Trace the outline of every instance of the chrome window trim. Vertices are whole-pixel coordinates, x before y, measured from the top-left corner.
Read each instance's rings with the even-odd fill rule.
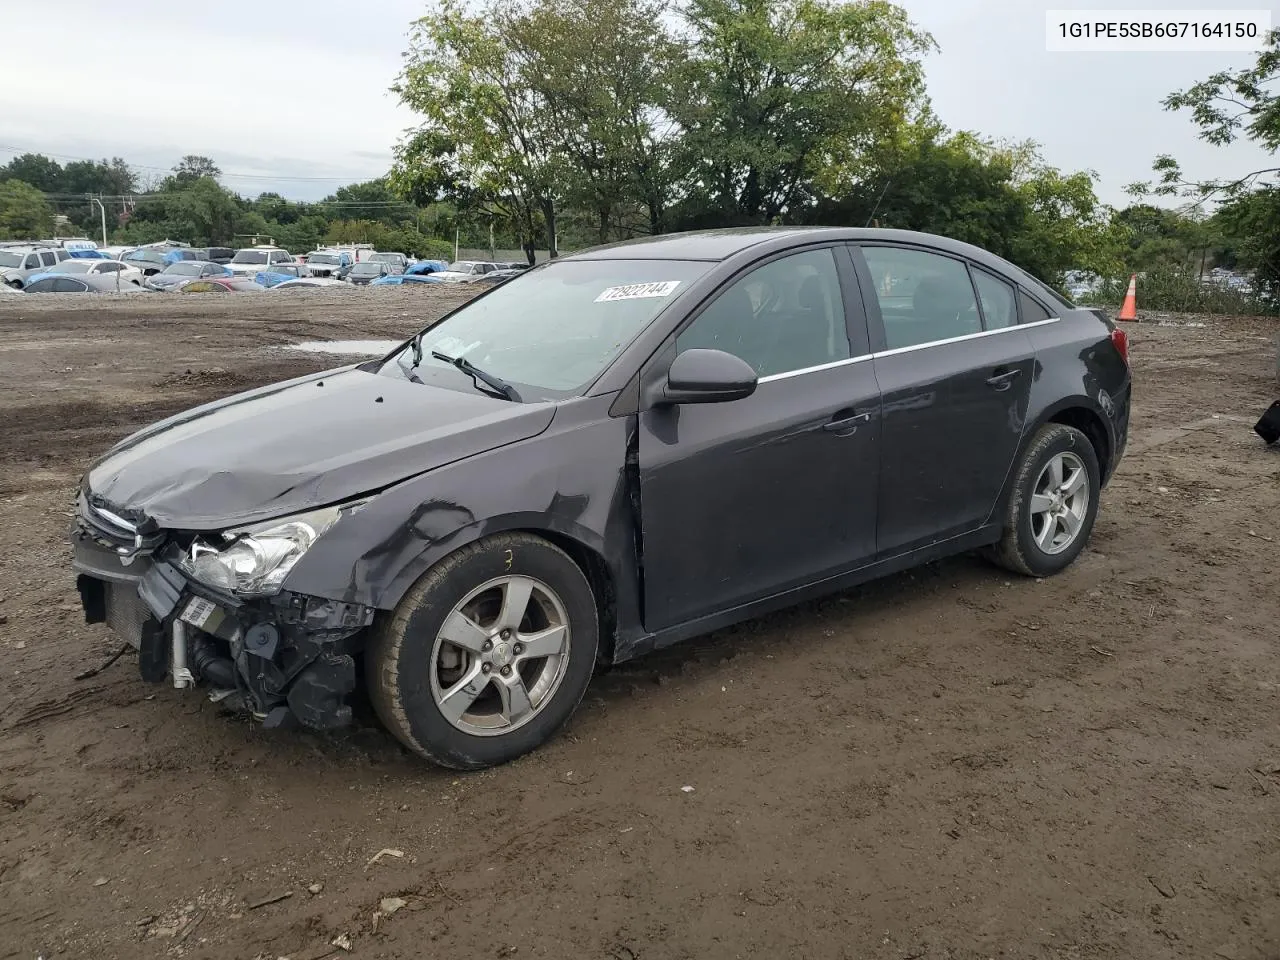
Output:
[[[874,354],[865,354],[857,357],[848,358],[817,365],[765,376],[758,378],[757,383],[764,383],[798,376],[862,362],[873,359]]]
[[[1061,317],[1052,317],[1044,320],[998,328],[960,336],[866,354],[858,357],[848,358],[817,365],[765,376],[757,380],[758,384],[776,381],[876,359],[929,348],[1042,326],[1061,321]]]
[[[1052,317],[1047,319],[1023,324],[1018,324],[940,340],[936,340],[877,352],[872,354],[872,358],[881,358],[919,350],[992,336],[1013,331],[1022,330],[1059,322],[1061,317]]]

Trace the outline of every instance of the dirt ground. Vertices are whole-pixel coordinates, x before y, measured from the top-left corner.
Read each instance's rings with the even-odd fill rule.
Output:
[[[1280,450],[1266,450],[1249,427],[1277,392],[1270,322],[1173,318],[1132,326],[1136,405],[1130,449],[1104,499],[1091,547],[1071,570],[1047,581],[1011,578],[974,558],[958,558],[700,639],[598,676],[567,732],[535,754],[498,770],[458,776],[416,762],[370,721],[337,738],[268,731],[221,715],[198,694],[143,684],[128,655],[89,679],[74,679],[119,648],[102,626],[83,626],[64,543],[75,483],[88,460],[129,431],[191,404],[342,361],[280,349],[301,339],[402,336],[445,309],[448,290],[392,289],[284,296],[99,298],[25,297],[0,299],[0,958],[291,958],[352,957],[687,958],[1214,958],[1280,958],[1280,602],[1276,572],[1280,509]]]

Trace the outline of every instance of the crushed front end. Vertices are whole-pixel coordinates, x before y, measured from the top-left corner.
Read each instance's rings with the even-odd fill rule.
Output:
[[[247,711],[271,727],[295,721],[314,730],[331,730],[349,724],[352,710],[346,700],[356,687],[356,657],[375,612],[371,607],[294,593],[280,587],[287,569],[279,543],[304,542],[298,555],[348,508],[336,508],[269,524],[260,534],[250,530],[216,535],[162,529],[144,515],[105,502],[82,489],[71,534],[77,582],[87,623],[104,623],[138,651],[140,676],[152,683],[171,677],[175,688],[208,687],[210,699],[236,710]],[[245,571],[258,561],[264,567],[274,561],[269,574],[247,581]]]

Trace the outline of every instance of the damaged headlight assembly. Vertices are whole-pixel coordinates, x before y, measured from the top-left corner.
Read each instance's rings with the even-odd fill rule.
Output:
[[[278,593],[284,580],[293,567],[318,539],[344,516],[357,510],[367,502],[363,500],[289,516],[226,532],[222,536],[228,544],[218,547],[197,539],[179,565],[192,578],[204,584],[243,596],[270,596]]]

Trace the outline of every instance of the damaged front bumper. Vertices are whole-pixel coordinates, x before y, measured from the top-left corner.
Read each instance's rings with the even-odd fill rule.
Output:
[[[150,543],[135,535],[132,541],[80,519],[72,532],[73,564],[87,623],[104,623],[138,651],[139,672],[148,682],[161,682],[168,676],[179,689],[201,684],[210,688],[210,698],[232,708],[250,712],[269,726],[282,726],[294,720],[311,729],[330,730],[351,723],[351,709],[346,700],[356,686],[356,655],[362,645],[362,633],[376,614],[371,607],[283,591],[271,597],[242,598],[191,579],[177,565],[181,550],[157,532]]]

